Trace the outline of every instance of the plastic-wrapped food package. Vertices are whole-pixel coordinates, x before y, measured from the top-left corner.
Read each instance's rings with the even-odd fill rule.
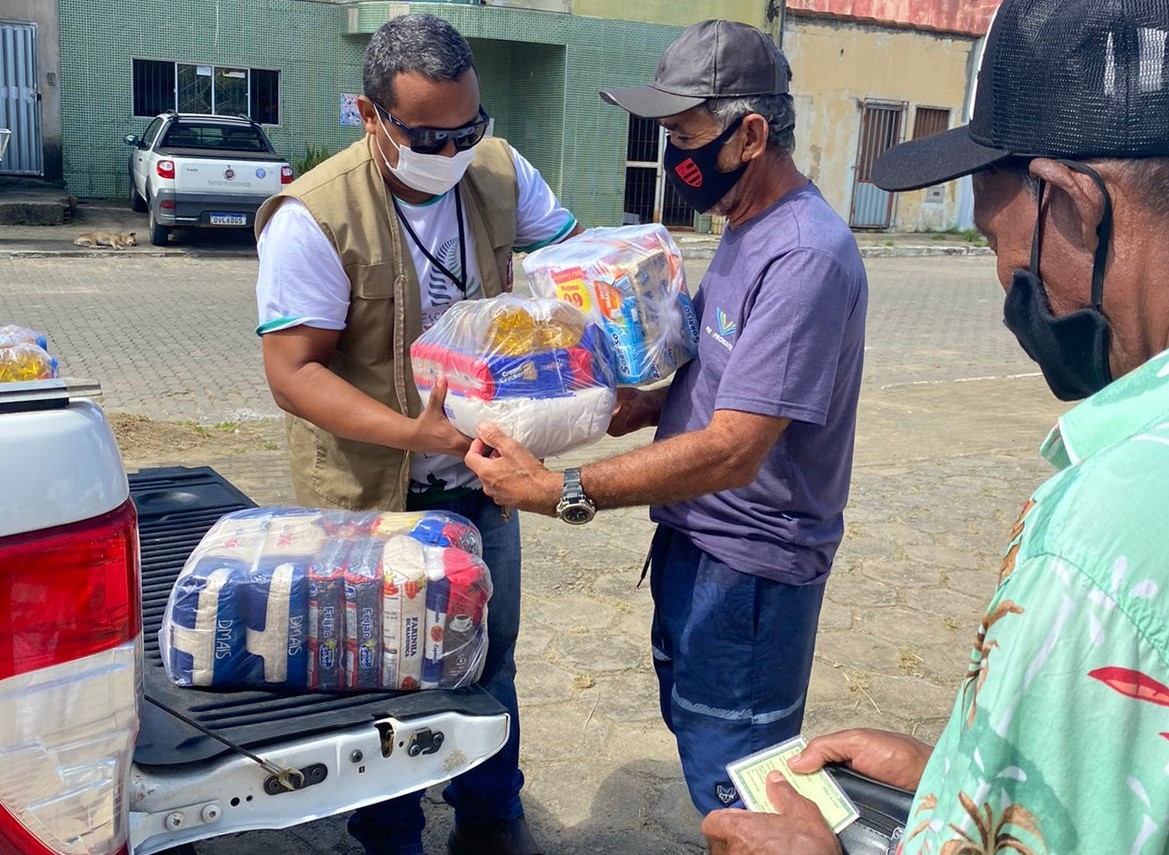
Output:
[[[665,378],[697,354],[698,331],[697,320],[686,285],[682,256],[668,231],[659,224],[589,229],[572,240],[540,249],[525,257],[522,264],[533,293],[543,297],[557,298],[578,307],[592,321],[600,326],[609,340],[614,356],[618,384],[635,385]]]
[[[452,546],[482,556],[482,542],[477,528],[467,519],[457,514],[440,511],[412,512],[382,512],[378,511],[360,512],[329,509],[315,512],[320,514],[321,524],[329,536],[345,540],[352,540],[364,535],[370,535],[384,539],[398,534],[407,535],[423,544],[444,547]]]
[[[23,342],[18,342],[8,346],[0,345],[0,383],[51,379],[57,376],[57,360],[41,347]]]
[[[16,343],[23,343],[35,345],[44,350],[48,349],[47,337],[37,331],[14,324],[0,325],[0,346],[9,346]]]
[[[481,559],[481,536],[470,520],[448,512],[399,513],[326,511],[295,508],[258,508],[226,515],[211,528],[186,562],[169,598],[159,637],[164,667],[178,685],[209,687],[273,687],[335,691],[381,689],[458,688],[478,680],[487,650],[487,605],[492,591],[490,573]]]
[[[538,458],[558,454],[601,438],[607,430],[615,402],[615,382],[611,352],[602,331],[571,306],[561,301],[506,294],[491,299],[460,302],[448,309],[439,321],[410,347],[414,378],[424,406],[435,383],[445,377],[448,387],[444,411],[457,429],[472,437],[480,420],[494,421]]]
[[[51,379],[58,375],[58,362],[47,350],[47,341],[45,336],[33,330],[13,324],[0,325],[0,383]]]

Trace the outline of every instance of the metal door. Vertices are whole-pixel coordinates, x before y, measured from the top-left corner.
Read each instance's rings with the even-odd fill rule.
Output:
[[[645,223],[661,221],[664,178],[661,166],[661,155],[663,131],[656,121],[630,115],[628,128],[624,220],[628,222]]]
[[[666,142],[665,130],[654,120],[630,116],[627,149],[625,201],[625,220],[641,223],[659,222],[669,227],[692,226],[694,221],[694,209],[682,200],[673,186],[666,178],[663,160]]]
[[[43,153],[40,117],[40,98],[37,86],[36,41],[36,25],[31,23],[0,22],[0,128],[10,129],[11,137],[6,151],[0,163],[0,174],[43,175]]]
[[[854,177],[854,189],[850,217],[850,226],[857,228],[869,228],[882,229],[890,226],[893,195],[878,188],[871,180],[872,167],[879,156],[899,142],[905,104],[866,103],[862,106],[860,139]]]

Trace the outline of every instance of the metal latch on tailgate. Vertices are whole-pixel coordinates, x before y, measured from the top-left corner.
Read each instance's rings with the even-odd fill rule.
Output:
[[[411,734],[409,744],[405,746],[407,755],[412,758],[424,755],[435,754],[440,750],[445,740],[445,735],[442,731],[424,728]],[[382,756],[389,758],[395,749],[395,740],[398,739],[393,724],[388,721],[381,721],[374,723],[379,733],[379,738]],[[398,747],[405,745],[404,741],[398,741]]]
[[[291,769],[284,769],[279,775],[273,775],[266,779],[263,786],[266,794],[273,796],[288,792],[299,790],[322,782],[328,777],[328,769],[324,764],[316,763],[299,770]]]

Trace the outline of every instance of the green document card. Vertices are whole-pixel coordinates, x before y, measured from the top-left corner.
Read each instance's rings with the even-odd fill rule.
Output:
[[[787,760],[804,749],[807,743],[801,735],[729,764],[726,768],[745,806],[751,811],[776,813],[766,793],[767,776],[773,771],[781,772],[799,794],[812,801],[818,806],[827,823],[837,834],[859,817],[857,809],[833,778],[824,769],[811,774],[797,774],[788,769]]]

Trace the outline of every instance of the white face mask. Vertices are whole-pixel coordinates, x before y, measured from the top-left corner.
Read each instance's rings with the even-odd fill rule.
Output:
[[[398,144],[390,137],[398,152],[398,167],[392,166],[382,150],[380,143],[375,137],[375,142],[386,166],[392,175],[408,187],[418,191],[436,195],[443,195],[458,184],[475,157],[475,148],[455,152],[451,158],[441,154],[421,154]],[[384,132],[385,127],[379,114],[378,121]]]

